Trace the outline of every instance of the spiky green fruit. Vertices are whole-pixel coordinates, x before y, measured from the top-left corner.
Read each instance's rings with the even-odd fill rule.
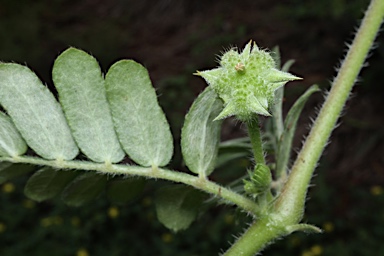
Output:
[[[213,88],[224,103],[224,110],[214,119],[217,120],[231,116],[235,116],[239,119],[245,121],[250,119],[255,114],[271,116],[268,110],[274,99],[274,92],[280,87],[290,81],[301,79],[289,73],[278,70],[274,60],[268,52],[259,49],[255,43],[250,41],[240,54],[236,49],[232,49],[223,54],[220,60],[220,67],[211,70],[203,71],[197,71],[196,74],[204,78],[207,83]]]

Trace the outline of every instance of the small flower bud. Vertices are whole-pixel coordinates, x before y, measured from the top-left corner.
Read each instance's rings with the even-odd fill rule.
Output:
[[[271,184],[272,180],[271,172],[267,165],[263,164],[257,164],[254,169],[254,171],[250,173],[250,180],[244,180],[244,190],[249,194],[256,196],[265,192],[269,189]]]

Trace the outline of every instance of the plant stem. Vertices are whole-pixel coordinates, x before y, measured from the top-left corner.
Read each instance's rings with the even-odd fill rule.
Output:
[[[63,170],[67,169],[71,169],[92,171],[96,171],[103,174],[110,174],[114,175],[119,174],[125,175],[140,176],[149,178],[162,179],[186,184],[192,186],[205,192],[224,199],[227,203],[234,204],[246,211],[256,216],[259,214],[259,208],[255,202],[229,189],[219,185],[206,179],[202,179],[196,176],[181,172],[157,167],[144,167],[119,164],[109,164],[75,160],[69,161],[46,160],[41,158],[26,156],[20,156],[18,157],[0,157],[0,162],[5,161],[15,163],[22,163],[45,166],[49,166]]]
[[[384,0],[372,0],[360,27],[340,69],[337,76],[334,81],[331,89],[309,134],[292,168],[290,176],[276,205],[278,209],[283,210],[288,214],[292,214],[299,222],[304,209],[305,199],[308,186],[314,170],[319,159],[334,128],[351,90],[362,67],[366,57],[379,29],[384,16]]]
[[[284,234],[284,230],[280,227],[271,225],[270,221],[267,216],[265,218],[258,220],[250,226],[240,238],[233,244],[231,248],[227,250],[223,256],[248,256],[255,255],[256,252],[260,251],[268,245],[271,241]]]
[[[245,256],[250,256],[254,255],[265,247],[270,242],[277,238],[286,234],[283,232],[284,228],[300,222],[304,211],[305,200],[307,191],[312,174],[339,116],[351,90],[358,74],[359,73],[371,46],[379,29],[384,16],[384,0],[372,0],[354,40],[342,65],[336,78],[333,83],[332,88],[320,112],[308,137],[293,166],[287,182],[285,185],[281,194],[277,200],[268,217],[255,222],[232,246],[225,255],[230,256],[240,255]]]
[[[255,116],[246,121],[248,132],[251,142],[254,158],[256,163],[265,164],[264,153],[262,146],[262,142],[258,117],[255,114]]]

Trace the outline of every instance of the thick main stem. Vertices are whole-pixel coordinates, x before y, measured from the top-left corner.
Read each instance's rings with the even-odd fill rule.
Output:
[[[250,256],[263,249],[275,239],[280,236],[284,234],[283,229],[279,227],[271,225],[270,221],[266,216],[265,218],[258,220],[248,228],[245,232],[233,245],[229,250],[227,250],[224,256]]]
[[[292,214],[299,220],[304,209],[305,199],[308,186],[314,170],[319,159],[334,128],[351,90],[362,67],[366,57],[379,29],[384,16],[384,0],[373,0],[366,12],[365,16],[345,59],[334,81],[331,89],[313,126],[292,168],[291,173],[277,204],[278,209],[286,212]]]

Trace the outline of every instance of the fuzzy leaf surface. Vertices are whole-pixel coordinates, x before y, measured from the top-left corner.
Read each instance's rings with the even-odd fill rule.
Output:
[[[166,226],[169,229],[175,232],[188,228],[195,219],[202,203],[204,194],[201,192],[192,188],[181,185],[173,185],[171,186],[164,187],[158,190],[156,195],[155,202],[157,216],[160,222]]]
[[[52,74],[54,83],[59,93],[59,99],[72,132],[73,136],[81,150],[90,160],[97,162],[108,162],[115,163],[121,161],[125,155],[121,148],[115,132],[109,107],[106,96],[103,77],[98,63],[96,59],[80,49],[69,48],[60,55],[56,60],[54,64]]]
[[[163,166],[168,164],[173,154],[173,141],[168,122],[163,112],[158,103],[156,94],[149,77],[148,71],[141,65],[132,60],[121,60],[114,64],[109,70],[106,76],[106,83],[107,97],[111,110],[114,123],[120,143],[125,151],[131,158],[135,162],[143,166]]]
[[[27,146],[25,142],[9,117],[5,113],[0,112],[0,156],[10,156],[12,157],[22,155],[27,151]]]
[[[217,156],[220,139],[221,121],[212,121],[215,119],[222,109],[222,102],[211,87],[207,87],[198,97],[194,102],[185,118],[185,120],[181,134],[181,147],[184,160],[187,167],[194,173],[204,176],[209,175],[214,169]]]
[[[59,194],[79,173],[72,171],[58,171],[53,169],[49,167],[44,167],[32,175],[26,184],[24,191],[25,195],[31,199],[39,202],[53,198]]]
[[[60,106],[48,88],[44,86],[35,73],[31,71],[28,67],[13,63],[0,63],[0,103],[5,109],[26,142],[37,154],[46,159],[53,159],[72,160],[78,153],[78,149],[72,137],[70,130]]]

